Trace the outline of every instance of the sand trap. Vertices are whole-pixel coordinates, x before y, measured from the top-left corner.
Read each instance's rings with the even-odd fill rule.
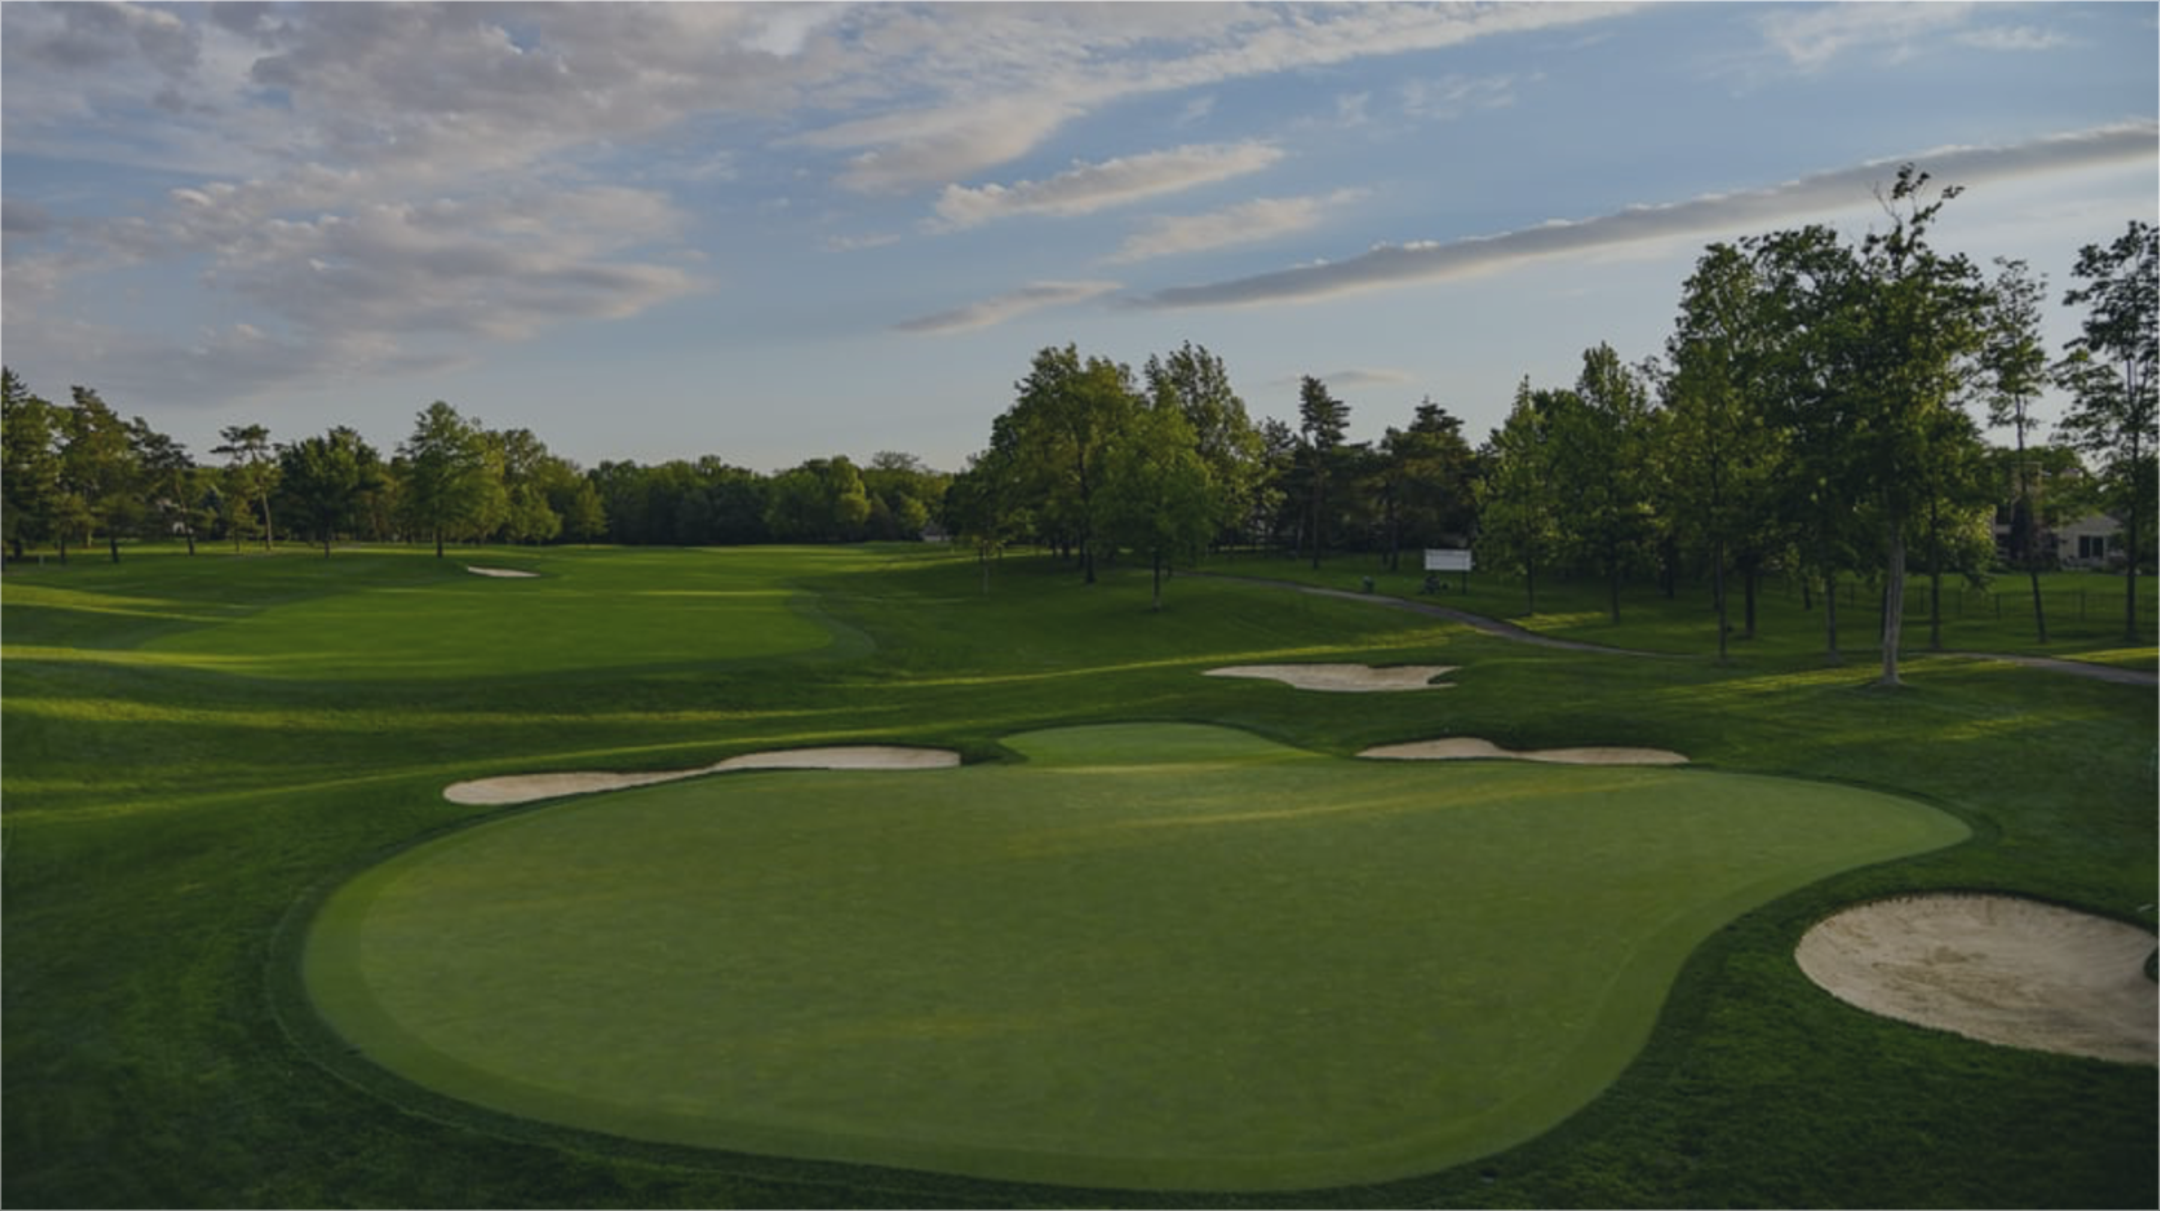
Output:
[[[1297,664],[1240,666],[1207,670],[1209,676],[1254,678],[1275,680],[1301,689],[1334,692],[1406,691],[1449,687],[1432,684],[1434,678],[1455,671],[1460,666],[1400,666],[1376,667],[1352,664]]]
[[[502,578],[536,578],[539,574],[534,572],[520,570],[473,566],[468,566],[464,569],[470,573],[483,576]]]
[[[1679,753],[1658,749],[1619,747],[1582,747],[1524,751],[1507,750],[1483,739],[1458,737],[1375,747],[1358,753],[1361,758],[1389,760],[1434,760],[1509,759],[1580,765],[1685,765],[1689,759]]]
[[[616,790],[740,770],[809,769],[855,769],[900,770],[957,767],[960,763],[960,754],[947,750],[893,746],[845,746],[771,751],[736,756],[711,765],[687,770],[632,773],[570,772],[507,776],[454,783],[443,791],[445,799],[467,805],[510,805],[564,796]]]
[[[1863,904],[1831,916],[1810,929],[1796,948],[1796,959],[1808,977],[1840,999],[1870,1012],[1994,1043],[2147,1065],[2160,1060],[2160,991],[2142,972],[2155,947],[2154,935],[2139,927],[2009,895],[1950,894],[1908,897]]]

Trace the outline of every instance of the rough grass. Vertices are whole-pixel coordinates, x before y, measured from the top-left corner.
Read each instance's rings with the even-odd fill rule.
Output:
[[[17,1205],[823,1205],[1284,1202],[1299,1205],[2152,1205],[2155,1201],[2155,1072],[1988,1046],[1859,1014],[1806,982],[1789,950],[1814,917],[1871,894],[1939,888],[2017,891],[2149,926],[2155,894],[2154,693],[2012,666],[1913,653],[1904,692],[1874,690],[1865,660],[1827,669],[1808,640],[1751,650],[1740,663],[1595,657],[1523,647],[1399,611],[1180,576],[1152,615],[1145,574],[1119,570],[1091,589],[1051,560],[1014,557],[993,568],[987,596],[973,560],[898,548],[807,552],[482,551],[461,561],[553,572],[540,580],[484,580],[407,551],[244,557],[131,552],[127,563],[9,570],[0,586],[0,739],[4,745],[4,1199]],[[1065,1190],[884,1169],[554,1140],[337,1076],[312,1062],[271,1006],[291,1000],[274,945],[296,910],[401,845],[476,816],[438,797],[448,781],[540,769],[676,769],[776,745],[891,742],[953,746],[980,760],[1005,755],[1005,738],[1042,727],[1151,720],[1207,721],[1336,757],[1376,744],[1468,733],[1515,749],[1599,743],[1679,749],[1711,769],[1826,779],[1923,799],[1967,822],[1973,841],[1803,887],[1715,932],[1689,956],[1644,1050],[1610,1088],[1551,1132],[1507,1152],[1399,1183],[1268,1198]],[[397,649],[429,645],[431,614],[385,612],[373,637],[396,669],[299,676],[246,636],[251,623],[383,588],[564,589],[581,576],[662,591],[721,592],[778,583],[769,647],[744,652],[672,614],[674,661],[632,601],[591,593],[540,657],[497,643],[399,662]],[[1445,694],[1327,696],[1194,675],[1218,664],[1349,659],[1462,665]],[[836,639],[812,650],[787,637],[806,618]]]

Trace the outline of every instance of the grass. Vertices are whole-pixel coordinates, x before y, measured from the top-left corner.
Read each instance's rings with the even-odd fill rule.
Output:
[[[1287,580],[1350,592],[1364,592],[1367,577],[1374,593],[1478,612],[1559,638],[1670,654],[1716,654],[1716,601],[1707,583],[1677,586],[1670,598],[1655,583],[1635,582],[1623,587],[1620,622],[1612,621],[1607,585],[1595,577],[1542,577],[1536,585],[1536,610],[1520,576],[1489,572],[1441,575],[1446,591],[1426,596],[1417,552],[1405,552],[1398,572],[1386,572],[1383,561],[1373,555],[1332,557],[1313,570],[1308,560],[1248,554],[1210,565],[1210,570]],[[1960,577],[1944,578],[1942,649],[2073,658],[2150,671],[2160,662],[2154,638],[2160,622],[2160,589],[2149,575],[2139,584],[2139,640],[2127,641],[2124,629],[2124,580],[2117,574],[2056,571],[2040,578],[2050,641],[2039,643],[2029,583],[2024,574],[1996,574],[1984,588],[1966,587]],[[1736,581],[1729,588],[1730,657],[1735,660],[1820,656],[1827,650],[1823,601],[1784,577],[1771,577],[1758,586],[1757,636],[1745,639],[1742,590]],[[1840,654],[1855,664],[1880,660],[1881,605],[1875,587],[1851,581],[1837,591]],[[1905,656],[1929,652],[1929,585],[1924,575],[1908,579],[1901,648]]]
[[[1153,724],[1062,729],[1008,738],[1024,761],[939,772],[730,776],[523,813],[407,851],[335,894],[306,946],[310,996],[373,1062],[497,1110],[641,1138],[1072,1183],[1197,1189],[1306,1188],[1424,1173],[1534,1136],[1589,1099],[1632,1058],[1685,954],[1735,914],[1833,871],[1954,842],[1968,834],[1955,819],[1908,800],[1811,783],[1694,771],[1358,762],[1314,756],[1214,726]]]
[[[1153,615],[1145,573],[1118,569],[1092,589],[1048,559],[1007,558],[984,595],[973,560],[917,547],[804,551],[486,551],[463,562],[541,570],[540,580],[488,580],[407,550],[265,557],[133,551],[125,563],[9,570],[0,588],[4,828],[5,1200],[18,1205],[855,1205],[1275,1203],[1298,1205],[2151,1205],[2155,1200],[2155,1072],[2000,1048],[1869,1017],[1812,987],[1789,952],[1812,919],[1855,898],[1933,888],[2012,890],[2149,926],[2155,894],[2154,693],[2008,665],[1912,653],[1903,692],[1874,690],[1867,666],[1824,667],[1811,627],[1788,648],[1761,641],[1734,663],[1591,656],[1512,645],[1430,617],[1184,576]],[[1071,725],[1206,722],[1326,758],[1382,743],[1467,733],[1518,749],[1596,743],[1678,748],[1710,772],[1808,778],[1921,800],[1965,822],[1971,841],[1809,883],[1712,931],[1688,953],[1645,1044],[1611,1086],[1552,1130],[1500,1153],[1401,1181],[1278,1196],[1079,1190],[890,1168],[612,1143],[501,1120],[315,1061],[289,951],[311,904],[388,854],[486,815],[439,798],[449,781],[542,769],[675,769],[777,745],[892,742],[956,747],[978,762],[1014,759],[1013,737]],[[1324,696],[1194,675],[1218,664],[1347,659],[1460,664],[1453,688],[1417,694]],[[492,637],[517,628],[516,605],[582,587],[530,649]],[[370,630],[361,648],[315,632],[333,615]],[[1661,621],[1652,594],[1624,625],[1686,629],[1700,617]],[[345,611],[360,596],[429,603],[423,610]]]

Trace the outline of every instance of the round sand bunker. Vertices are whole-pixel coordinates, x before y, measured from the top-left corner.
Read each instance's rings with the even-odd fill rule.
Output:
[[[2023,898],[1972,894],[1946,894],[1898,898],[1859,905],[1825,919],[1808,931],[1796,949],[1796,959],[1808,977],[1840,999],[1871,1012],[1993,1043],[2142,1064],[2160,1060],[2160,992],[2142,969],[2155,947],[2154,935],[2138,927]]]

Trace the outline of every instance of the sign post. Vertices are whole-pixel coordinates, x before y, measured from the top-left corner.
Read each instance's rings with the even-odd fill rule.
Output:
[[[1467,593],[1467,572],[1473,568],[1473,558],[1471,549],[1427,548],[1424,553],[1424,568],[1430,574],[1448,571],[1456,571],[1460,574],[1459,591]],[[1427,575],[1428,591],[1437,583],[1436,575]]]

